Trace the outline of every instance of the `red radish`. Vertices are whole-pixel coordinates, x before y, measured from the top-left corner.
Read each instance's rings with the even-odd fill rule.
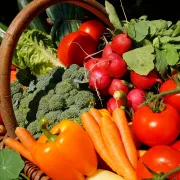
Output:
[[[93,58],[88,60],[84,63],[84,67],[87,68],[90,72],[95,66],[96,68],[97,61],[98,63],[99,58]]]
[[[112,49],[110,44],[104,36],[104,41],[105,39],[106,44],[103,50],[102,57],[102,58],[106,58],[108,55],[112,53]]]
[[[109,86],[106,87],[106,88],[99,90],[100,96],[103,97],[108,97],[109,95],[108,90]]]
[[[110,84],[111,80],[110,76],[108,71],[102,68],[97,67],[95,68],[91,71],[90,70],[89,81],[90,88],[94,89],[95,90],[100,90],[105,88]]]
[[[110,44],[109,43],[107,44],[106,45],[103,50],[102,57],[104,58],[108,56],[108,55],[112,53],[112,49]]]
[[[109,94],[113,96],[114,92],[117,91],[122,90],[126,95],[128,93],[129,89],[127,82],[123,80],[117,79],[112,79],[111,83],[108,90]]]
[[[152,88],[155,84],[157,82],[163,83],[162,82],[159,78],[158,80],[158,74],[156,70],[152,70],[148,75],[144,76],[145,75],[140,75],[133,71],[130,71],[130,79],[132,83],[136,88],[141,89],[147,89]]]
[[[109,68],[109,72],[112,77],[116,78],[120,78],[126,74],[127,70],[127,65],[123,58],[119,56],[119,55],[115,53],[111,53],[111,54],[106,57],[110,60],[110,63],[111,61]]]
[[[118,55],[122,55],[124,53],[128,51],[132,48],[132,41],[128,36],[127,34],[119,34],[117,35],[113,38],[111,46],[113,51],[114,52],[118,54]]]
[[[116,108],[120,108],[122,104],[122,101],[121,100],[117,100],[113,97],[112,96],[109,100],[108,98],[107,104],[107,108],[110,113],[112,113]]]
[[[110,63],[109,59],[105,58],[99,58],[98,62],[97,63],[97,67],[99,67],[107,70],[108,72],[110,67]]]
[[[78,32],[73,32],[65,36],[60,42],[58,48],[58,57],[61,62],[63,65],[68,67],[69,66],[72,64],[77,64],[81,66],[83,66],[85,57],[87,57],[87,55],[95,53],[96,51],[97,44],[91,36],[85,32],[77,31]]]
[[[146,95],[145,91],[140,89],[135,88],[131,90],[127,95],[127,102],[128,106],[134,110],[135,111],[138,109],[141,104],[145,101],[145,97]]]

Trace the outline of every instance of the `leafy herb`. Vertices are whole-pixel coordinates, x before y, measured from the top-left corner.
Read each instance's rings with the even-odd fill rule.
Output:
[[[126,62],[130,69],[141,75],[147,75],[150,71],[154,69],[154,63],[155,55],[151,53],[155,52],[154,51],[154,47],[153,49],[152,45],[146,45],[146,46],[138,48],[135,49],[127,52],[123,54],[123,58]]]
[[[27,67],[29,67],[31,71],[34,75],[38,75],[46,73],[50,71],[53,67],[58,66],[63,66],[57,57],[57,51],[53,44],[51,37],[45,33],[35,29],[33,30],[28,30],[24,31],[17,44],[14,56],[13,63],[14,64],[18,67],[22,68],[23,69]]]
[[[0,180],[9,180],[16,179],[18,178],[20,173],[24,167],[24,161],[22,160],[20,155],[16,152],[10,149],[6,148],[0,150]]]

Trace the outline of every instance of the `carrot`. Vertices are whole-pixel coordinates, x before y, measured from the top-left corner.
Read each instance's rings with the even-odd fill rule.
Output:
[[[129,159],[129,160],[134,168],[136,168],[138,159],[138,155],[137,150],[135,144],[133,140],[132,134],[129,126],[128,121],[126,117],[125,111],[123,109],[117,108],[113,111],[112,115],[113,119],[113,120],[118,128],[122,139],[122,141],[124,145],[127,155]]]
[[[107,164],[112,170],[116,172],[116,168],[113,161],[112,160],[108,151],[105,144],[100,131],[100,128],[97,122],[93,116],[88,112],[85,112],[81,114],[81,117],[80,117],[84,128],[89,135],[92,141],[97,152],[100,156]]]
[[[122,140],[118,129],[116,125],[111,119],[109,116],[104,116],[101,118],[100,125],[101,133],[107,148],[112,159],[116,166],[116,173],[123,177],[127,180],[135,180],[137,179],[134,168],[132,166],[127,156]]]
[[[97,110],[102,114],[102,116],[106,115],[110,117],[111,117],[111,113],[106,109],[105,108]]]
[[[100,123],[100,119],[102,116],[103,115],[99,112],[100,111],[94,108],[91,108],[89,111],[89,112],[94,118],[96,120],[98,124]]]
[[[18,138],[26,149],[30,152],[32,152],[32,150],[35,144],[36,144],[36,140],[34,138],[27,129],[26,129],[22,127],[17,127],[15,131],[15,135],[16,134]]]
[[[8,137],[8,139],[7,137],[4,141],[4,144],[8,147],[12,149],[20,154],[25,158],[31,162],[35,163],[34,162],[34,161],[30,152],[18,141],[14,139]]]

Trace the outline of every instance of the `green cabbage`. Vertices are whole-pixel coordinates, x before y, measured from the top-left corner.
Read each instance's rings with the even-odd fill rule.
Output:
[[[43,74],[48,72],[53,68],[57,66],[63,66],[57,57],[57,50],[54,45],[52,41],[51,36],[41,31],[35,29],[33,30],[25,30],[21,36],[18,42],[15,50],[13,59],[12,63],[18,67],[22,69],[29,67],[32,73],[32,74],[37,75]]]

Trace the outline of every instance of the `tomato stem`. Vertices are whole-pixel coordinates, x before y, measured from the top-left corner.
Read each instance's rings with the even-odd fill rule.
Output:
[[[159,94],[152,95],[151,97],[141,104],[141,106],[143,106],[152,102],[154,102],[154,104],[153,109],[154,107],[155,109],[156,112],[157,110],[155,107],[157,107],[157,105],[159,101],[160,98],[167,95],[173,94],[180,93],[180,88],[178,85],[178,87],[172,90],[167,91],[159,93]]]
[[[160,180],[164,180],[168,178],[169,175],[170,177],[170,175],[180,171],[180,166],[178,166],[178,167],[167,173],[161,176]]]

